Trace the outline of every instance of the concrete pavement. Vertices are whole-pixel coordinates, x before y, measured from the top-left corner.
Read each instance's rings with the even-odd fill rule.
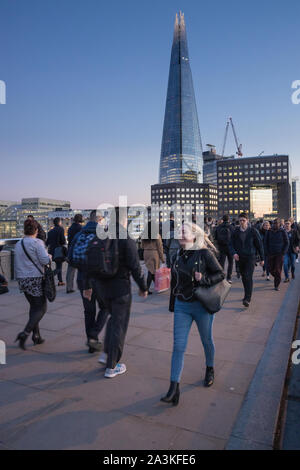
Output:
[[[28,305],[15,283],[11,283],[10,293],[0,297],[0,338],[7,343],[7,364],[0,367],[0,448],[17,449],[174,449],[225,449],[257,367],[263,355],[271,331],[289,285],[282,284],[279,292],[273,291],[273,283],[262,278],[260,266],[255,272],[255,289],[251,306],[247,310],[241,305],[242,293],[241,281],[235,279],[229,296],[222,310],[215,316],[214,337],[216,347],[215,384],[209,389],[203,387],[205,366],[203,350],[195,324],[190,334],[181,386],[181,395],[178,407],[171,407],[160,402],[160,397],[168,390],[172,344],[173,315],[167,311],[168,293],[151,295],[145,300],[138,297],[134,286],[132,313],[123,358],[128,370],[124,375],[111,379],[103,378],[104,367],[97,362],[97,355],[86,353],[82,304],[79,292],[67,295],[63,287],[59,288],[56,301],[49,305],[48,311],[41,323],[41,331],[47,342],[34,348],[29,338],[27,351],[22,351],[12,342],[26,324]],[[297,264],[297,276],[300,271]]]

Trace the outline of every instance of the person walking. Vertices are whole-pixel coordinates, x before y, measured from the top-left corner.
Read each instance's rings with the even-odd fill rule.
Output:
[[[36,221],[38,225],[38,233],[37,238],[41,240],[45,243],[47,238],[46,233],[39,222],[37,221]],[[26,219],[35,220],[33,215],[28,215]]]
[[[281,226],[281,219],[277,218],[273,222],[272,227],[266,234],[264,241],[264,245],[266,256],[268,257],[268,261],[269,269],[271,274],[274,278],[274,289],[279,292],[279,287],[281,280],[281,276],[284,256],[287,252],[289,247],[289,240],[288,236],[286,232]]]
[[[92,292],[91,298],[87,299],[83,294],[84,290],[85,274],[78,268],[77,277],[77,286],[80,292],[82,299],[84,311],[85,329],[87,339],[88,353],[94,353],[102,350],[102,344],[98,338],[106,323],[109,313],[104,304],[103,300],[99,297],[97,301],[95,292]],[[68,258],[72,263],[74,246],[80,234],[96,234],[97,225],[101,220],[101,216],[97,216],[97,210],[92,210],[90,214],[89,220],[86,225],[82,227],[72,239],[68,252]]]
[[[142,273],[135,241],[130,238],[127,232],[127,214],[121,214],[117,207],[116,212],[116,240],[118,255],[118,268],[116,273],[112,278],[106,279],[100,276],[95,275],[91,276],[85,276],[83,296],[91,301],[92,293],[94,292],[98,300],[103,301],[110,314],[106,329],[104,344],[104,351],[101,357],[101,362],[106,363],[106,368],[104,376],[107,378],[113,378],[126,372],[126,365],[119,362],[122,356],[130,315],[132,297],[131,290],[130,273],[139,288],[139,295],[145,299],[147,296],[147,289]],[[111,220],[110,226],[115,222]]]
[[[233,226],[229,222],[229,216],[226,214],[224,214],[222,220],[223,220],[222,224],[221,224],[216,227],[214,239],[215,239],[218,248],[219,254],[219,261],[224,271],[225,262],[227,257],[228,262],[227,273],[227,279],[229,283],[232,283],[231,279],[232,275],[233,267],[233,257],[229,249],[229,243],[234,230]]]
[[[29,320],[23,331],[19,333],[16,339],[19,343],[21,349],[25,350],[25,343],[29,335],[32,333],[32,338],[34,345],[42,344],[44,340],[41,336],[39,328],[39,324],[47,309],[47,302],[43,286],[43,275],[44,267],[51,262],[51,256],[48,255],[43,241],[37,238],[38,232],[38,223],[32,219],[27,219],[24,223],[24,238],[16,243],[15,250],[15,275],[19,285],[20,291],[23,292],[30,306],[29,315]]]
[[[291,275],[293,280],[295,277],[295,266],[296,258],[298,254],[299,250],[300,240],[299,235],[297,230],[291,228],[292,225],[290,220],[285,220],[285,230],[289,240],[289,246],[287,251],[284,257],[284,266],[285,282],[289,282],[289,272],[291,269]]]
[[[245,307],[249,307],[253,289],[253,276],[257,252],[260,259],[261,267],[264,263],[264,251],[261,238],[257,230],[249,224],[248,215],[243,211],[239,216],[239,227],[236,228],[232,235],[229,245],[230,252],[239,265],[239,268],[244,288],[244,293],[243,304]]]
[[[266,274],[266,280],[269,281],[270,281],[270,275],[268,263],[268,258],[266,255],[266,253],[264,253],[264,259],[263,272],[262,277],[265,277]],[[264,221],[261,229],[259,233],[260,233],[262,239],[263,245],[266,234],[267,231],[270,230],[271,226],[269,221]]]
[[[173,350],[171,363],[170,386],[166,395],[160,399],[166,403],[178,404],[180,393],[179,386],[183,369],[185,352],[192,323],[196,322],[205,353],[206,363],[206,371],[204,383],[208,388],[214,381],[214,358],[215,350],[212,333],[214,315],[209,313],[204,307],[194,296],[194,288],[200,286],[212,286],[223,280],[225,276],[221,267],[214,254],[207,246],[204,232],[197,224],[184,223],[180,230],[179,241],[182,249],[171,259],[172,271],[172,278],[176,280],[171,292],[170,311],[174,311]]]
[[[54,273],[58,278],[58,286],[64,286],[65,284],[62,278],[62,266],[65,259],[63,255],[58,258],[55,257],[55,253],[56,249],[60,247],[63,253],[65,252],[65,248],[66,242],[61,218],[57,217],[53,220],[54,224],[54,228],[49,231],[48,236],[46,242],[46,246],[48,247],[48,251],[52,256],[54,263],[55,261],[56,267]]]
[[[164,264],[164,256],[162,240],[160,234],[158,233],[153,236],[151,232],[151,221],[149,221],[145,232],[142,237],[142,248],[144,251],[144,260],[146,267],[148,271],[147,280],[147,285],[148,295],[153,293],[149,290],[151,285],[152,281],[155,281],[155,272],[160,268],[160,262]]]
[[[74,217],[72,225],[69,227],[68,232],[68,251],[70,247],[72,242],[72,241],[77,233],[81,231],[82,227],[83,219],[82,214],[76,214]],[[76,268],[72,267],[69,262],[66,275],[66,291],[69,295],[69,293],[73,293],[75,292],[74,287],[74,281],[76,270]]]

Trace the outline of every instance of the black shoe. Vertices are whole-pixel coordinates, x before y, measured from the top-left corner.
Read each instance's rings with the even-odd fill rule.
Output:
[[[289,282],[289,278],[286,278],[284,281],[284,283],[288,283]]]
[[[168,389],[167,395],[161,398],[161,401],[167,403],[171,403],[174,405],[172,406],[177,406],[179,401],[180,392],[179,387],[179,383],[177,382],[171,381],[170,384],[169,391]]]
[[[212,367],[206,367],[206,373],[205,377],[204,384],[206,387],[210,387],[214,382],[214,368]]]
[[[277,287],[273,288],[277,291],[279,291],[279,287]]]
[[[73,293],[76,291],[74,290],[67,290],[66,293],[68,294]]]
[[[15,341],[15,342],[19,341],[19,347],[24,350],[26,350],[25,343],[28,337],[28,335],[24,332],[20,332],[22,333],[19,333]]]
[[[249,301],[245,300],[243,300],[243,304],[245,307],[249,307],[250,303]]]
[[[102,350],[102,343],[94,339],[89,339],[87,342],[88,347],[89,345],[89,353],[98,352]]]
[[[150,291],[148,291],[148,295],[152,295],[153,293]]]
[[[45,338],[44,340],[41,336],[32,336],[32,340],[34,344],[35,345],[39,345],[44,343],[45,342]]]

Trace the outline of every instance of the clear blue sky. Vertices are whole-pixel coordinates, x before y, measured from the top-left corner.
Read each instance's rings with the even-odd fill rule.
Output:
[[[221,150],[227,115],[232,116],[246,156],[261,153],[290,153],[294,175],[300,174],[299,152],[300,144],[300,106],[291,103],[291,83],[300,78],[299,55],[300,0],[257,0],[247,1],[234,0],[207,2],[196,0],[117,0],[110,2],[99,0],[0,0],[0,33],[1,55],[0,78],[7,84],[7,105],[0,105],[1,199],[19,200],[23,197],[40,196],[71,200],[73,208],[90,208],[104,202],[116,203],[119,194],[127,194],[129,203],[150,203],[150,184],[157,183],[164,110],[175,13],[181,9],[185,14],[190,57],[203,144],[213,143]],[[235,152],[233,138],[229,135],[227,150],[229,154]]]

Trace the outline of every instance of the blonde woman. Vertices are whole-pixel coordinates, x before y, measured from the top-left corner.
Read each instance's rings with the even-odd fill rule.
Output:
[[[184,223],[178,236],[181,248],[171,261],[172,275],[172,285],[170,305],[170,311],[174,311],[173,351],[171,369],[171,381],[168,393],[160,400],[167,403],[178,404],[180,395],[179,386],[184,363],[184,355],[191,326],[195,319],[204,349],[206,360],[205,386],[211,386],[214,381],[214,354],[215,350],[212,335],[212,330],[214,315],[207,312],[200,302],[194,298],[193,291],[196,286],[211,286],[223,280],[225,276],[221,267],[216,258],[214,247],[202,229],[195,224]]]

